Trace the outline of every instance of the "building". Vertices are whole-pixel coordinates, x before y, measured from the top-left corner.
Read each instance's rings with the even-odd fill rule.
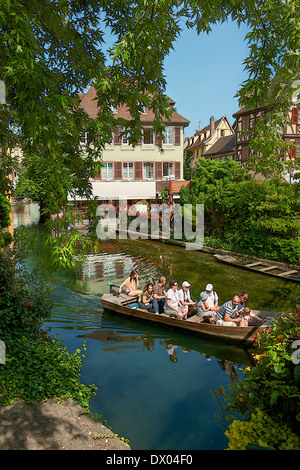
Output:
[[[226,116],[224,116],[216,121],[213,115],[210,119],[210,124],[200,130],[196,130],[196,133],[191,137],[185,139],[184,156],[189,158],[189,166],[193,169],[199,158],[209,158],[222,159],[226,155],[234,155],[234,140],[231,138],[235,135],[233,129]],[[218,140],[222,139],[217,147],[214,146],[220,141]]]
[[[101,200],[114,200],[125,199],[129,200],[146,199],[156,199],[165,187],[172,193],[171,182],[175,181],[184,184],[188,184],[183,178],[183,156],[184,128],[189,125],[189,121],[173,110],[171,122],[165,122],[166,126],[162,146],[164,153],[160,152],[157,146],[157,139],[153,130],[154,112],[150,109],[144,109],[140,116],[143,129],[143,139],[134,147],[130,145],[127,135],[121,127],[117,126],[115,132],[110,141],[105,147],[102,158],[103,164],[101,171],[92,182],[94,195]],[[92,86],[85,95],[80,95],[81,105],[91,119],[97,119],[98,110],[96,96],[96,89]],[[121,118],[130,121],[131,117],[127,106],[121,105],[113,111],[115,119]],[[170,107],[174,108],[175,102],[169,98]],[[173,185],[177,193],[181,186],[177,184]]]
[[[255,123],[255,119],[264,116],[268,119],[268,111],[266,107],[257,107],[256,109],[248,110],[243,106],[232,116],[236,119],[236,160],[244,166],[246,166],[248,159],[251,154],[251,150],[249,146],[249,143],[251,139],[251,133],[246,132],[254,128]],[[300,125],[299,106],[293,106],[288,110],[287,117],[287,122],[291,122],[282,130],[282,139],[287,142],[291,141],[295,143],[297,146],[291,149],[289,155],[284,155],[285,159],[295,159],[295,157],[300,155]]]

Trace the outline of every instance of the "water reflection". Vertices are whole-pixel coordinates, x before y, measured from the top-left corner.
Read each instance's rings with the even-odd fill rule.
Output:
[[[153,280],[157,278],[159,272],[157,268],[153,263],[149,262],[149,258],[142,256],[132,256],[124,252],[120,243],[114,241],[109,244],[103,245],[103,252],[95,255],[88,255],[83,263],[78,263],[77,276],[77,281],[83,281],[89,285],[89,291],[101,294],[108,291],[108,281],[112,282],[116,284],[121,284],[125,278],[129,276],[132,270],[134,269],[141,273],[140,280],[146,283],[148,279]],[[114,253],[108,253],[109,248]]]
[[[128,330],[119,330],[122,324],[118,324],[110,320],[108,330],[102,316],[102,325],[101,330],[95,330],[89,333],[78,335],[78,338],[101,341],[100,350],[113,352],[117,353],[131,350],[140,351],[154,351],[156,346],[160,345],[164,347],[166,352],[165,358],[169,358],[172,362],[178,362],[179,358],[178,354],[179,350],[185,355],[193,351],[199,353],[209,361],[213,357],[217,358],[220,362],[229,363],[235,362],[236,366],[241,365],[251,365],[251,352],[248,348],[244,348],[240,346],[235,346],[224,344],[220,344],[200,338],[174,332],[168,335],[158,327],[151,327],[152,333],[148,333],[145,326],[139,328],[138,334],[128,334]],[[131,328],[138,329],[137,322],[133,321],[129,321]],[[104,318],[108,315],[104,312]],[[225,366],[223,371],[227,372]]]
[[[21,226],[21,225],[26,226],[30,226],[39,223],[40,217],[40,211],[38,203],[17,203],[12,206],[12,213],[13,227],[14,229]]]

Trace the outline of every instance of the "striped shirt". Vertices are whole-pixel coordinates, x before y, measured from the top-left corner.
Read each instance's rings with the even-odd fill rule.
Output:
[[[223,320],[224,322],[225,316],[226,315],[227,315],[232,318],[235,318],[236,313],[238,309],[238,306],[234,306],[232,300],[230,300],[221,305],[221,306],[216,315],[215,321],[216,320]]]

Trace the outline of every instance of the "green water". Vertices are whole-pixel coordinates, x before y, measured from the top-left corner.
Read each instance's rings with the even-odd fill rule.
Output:
[[[50,328],[51,335],[59,334],[71,352],[86,341],[87,352],[82,373],[82,383],[96,384],[99,390],[97,396],[90,404],[91,411],[102,415],[115,433],[128,439],[133,450],[165,450],[224,449],[228,445],[223,429],[217,422],[215,412],[224,417],[211,391],[243,376],[242,368],[249,363],[249,350],[236,346],[229,346],[125,318],[103,311],[99,294],[108,292],[107,281],[119,283],[134,269],[138,269],[141,276],[141,285],[164,274],[168,280],[174,278],[181,282],[187,279],[192,285],[191,290],[193,297],[197,298],[208,282],[213,283],[222,303],[243,290],[249,293],[249,307],[285,311],[289,310],[282,294],[286,289],[294,289],[290,282],[257,275],[217,263],[211,255],[148,241],[123,240],[104,243],[102,253],[90,256],[85,262],[77,262],[75,269],[62,269],[57,272],[55,288],[52,297],[54,305],[52,318],[44,325]],[[29,266],[41,264],[46,271],[48,252],[46,248],[43,228],[38,225],[30,228],[28,236],[31,248]],[[22,209],[15,209],[14,226],[31,223],[30,211],[22,215]]]

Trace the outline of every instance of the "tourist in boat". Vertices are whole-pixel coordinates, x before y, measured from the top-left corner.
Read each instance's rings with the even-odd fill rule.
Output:
[[[157,315],[158,314],[164,313],[164,309],[165,303],[166,294],[165,287],[166,279],[164,276],[160,276],[157,283],[154,285],[153,290],[153,298],[152,302],[154,311]]]
[[[153,298],[153,285],[152,283],[148,283],[144,288],[142,293],[141,296],[141,300],[139,303],[139,307],[148,310],[153,308],[153,302],[152,304]]]
[[[196,302],[191,299],[190,292],[190,288],[191,284],[187,281],[183,281],[181,289],[178,290],[178,297],[180,302],[182,306],[187,306],[189,310],[189,312],[192,312],[197,306],[197,302]]]
[[[258,321],[262,323],[265,321],[262,319],[252,311],[249,307],[245,307],[245,304],[249,297],[247,293],[243,291],[239,298],[238,311],[237,313],[243,315],[243,321],[242,321],[240,326],[248,326],[251,319],[257,320]]]
[[[120,285],[119,289],[119,293],[121,293],[123,287],[125,286],[127,295],[133,297],[140,296],[142,292],[141,290],[138,290],[139,284],[139,278],[138,280],[139,275],[138,275],[137,271],[133,270],[128,278],[126,278],[124,282]]]
[[[182,306],[180,300],[179,302],[178,293],[178,282],[175,280],[171,280],[169,284],[170,287],[166,294],[166,305],[164,311],[167,314],[176,316],[176,318],[181,319],[187,319],[188,310],[188,306]]]
[[[219,298],[217,293],[214,289],[214,286],[210,283],[206,285],[205,291],[208,295],[206,302],[210,308],[210,310],[216,313],[217,312],[219,308],[219,303],[218,305]]]
[[[242,322],[243,316],[238,312],[239,296],[234,294],[233,299],[228,301],[221,305],[216,315],[215,319],[217,325],[226,326],[240,326],[241,320]]]
[[[200,316],[203,320],[211,323],[215,323],[215,320],[216,312],[213,311],[207,301],[208,300],[209,294],[205,291],[200,293],[200,301],[198,302],[197,309],[197,315]]]
[[[248,326],[252,318],[262,323],[264,322],[264,320],[252,312],[249,307],[245,307],[242,314],[243,317],[241,322],[240,325],[245,327]]]
[[[239,297],[239,301],[238,308],[239,313],[243,313],[244,307],[245,309],[245,304],[249,297],[247,293],[244,290]]]

